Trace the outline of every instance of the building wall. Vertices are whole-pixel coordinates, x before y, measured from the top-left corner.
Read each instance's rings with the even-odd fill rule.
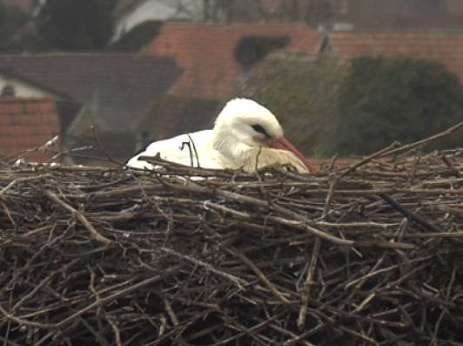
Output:
[[[57,111],[55,101],[50,98],[16,98],[0,97],[0,157],[4,158],[13,159],[23,157],[26,151],[42,146],[56,136],[61,134],[59,117]],[[46,162],[51,159],[58,149],[60,149],[61,141],[57,140],[57,146],[49,151],[36,151],[29,153],[24,157],[27,161],[38,162]]]
[[[6,85],[12,85],[15,90],[15,96],[22,98],[39,98],[48,97],[52,96],[52,94],[31,85],[16,79],[6,77],[0,75],[0,93]]]

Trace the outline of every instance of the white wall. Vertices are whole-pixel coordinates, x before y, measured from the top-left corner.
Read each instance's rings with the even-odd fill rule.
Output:
[[[118,39],[123,34],[127,32],[135,26],[147,20],[159,20],[163,21],[168,20],[176,20],[197,21],[201,20],[203,13],[202,7],[203,1],[199,0],[146,0],[143,4],[120,17],[116,24],[113,40]]]
[[[0,75],[0,91],[8,84],[13,86],[16,92],[15,97],[32,98],[36,98],[49,97],[54,95],[42,89],[33,86],[20,80]]]

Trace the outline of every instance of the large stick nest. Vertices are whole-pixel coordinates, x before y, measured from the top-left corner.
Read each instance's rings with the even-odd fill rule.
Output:
[[[217,172],[167,165],[161,174],[118,169],[73,167],[39,167],[5,168],[0,171],[0,342],[4,345],[381,345],[461,345],[463,318],[463,188],[463,150],[453,150],[386,160],[368,159],[348,170],[327,169],[319,176],[303,176],[282,172],[263,173],[252,175],[234,172]]]

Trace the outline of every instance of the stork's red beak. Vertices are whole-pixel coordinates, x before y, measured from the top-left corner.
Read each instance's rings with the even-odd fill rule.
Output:
[[[319,171],[318,166],[309,159],[307,158],[298,150],[296,148],[291,142],[284,137],[280,137],[280,138],[275,139],[268,142],[269,147],[276,149],[285,150],[292,152],[293,154],[301,160],[308,169],[310,173],[314,174],[318,172]]]

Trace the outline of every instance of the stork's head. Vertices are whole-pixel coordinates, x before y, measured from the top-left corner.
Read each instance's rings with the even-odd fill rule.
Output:
[[[316,166],[301,154],[284,136],[283,130],[281,126],[273,113],[263,106],[253,100],[242,98],[237,98],[228,102],[218,116],[215,122],[214,131],[220,136],[226,136],[237,143],[242,143],[250,147],[267,147],[275,149],[286,150],[291,152],[303,162],[310,172],[317,171]]]

